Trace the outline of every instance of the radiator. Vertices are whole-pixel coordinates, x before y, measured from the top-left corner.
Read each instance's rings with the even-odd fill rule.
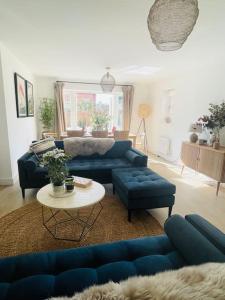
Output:
[[[165,137],[160,137],[159,142],[159,150],[158,148],[159,155],[164,155],[166,156],[170,154],[170,152],[171,140],[169,138]]]

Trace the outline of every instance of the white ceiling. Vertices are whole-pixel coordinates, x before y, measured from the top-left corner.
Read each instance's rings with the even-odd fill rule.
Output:
[[[84,80],[98,80],[103,75],[105,66],[112,66],[112,74],[116,77],[117,81],[128,82],[139,80],[145,80],[150,77],[144,72],[135,72],[135,67],[139,70],[151,70],[151,68],[160,68],[159,73],[164,73],[179,69],[188,68],[194,65],[204,64],[215,59],[219,60],[223,58],[225,51],[225,19],[224,15],[225,9],[225,0],[199,0],[200,15],[194,30],[182,48],[178,51],[165,53],[158,51],[152,43],[147,27],[147,15],[154,0],[28,0],[0,0],[0,40],[25,64],[37,75],[41,75]]]

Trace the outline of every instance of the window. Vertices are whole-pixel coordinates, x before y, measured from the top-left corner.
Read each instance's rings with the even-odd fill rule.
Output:
[[[80,129],[84,128],[85,130],[90,131],[94,128],[95,124],[95,116],[100,114],[107,116],[108,121],[107,128],[110,132],[114,128],[121,130],[123,129],[123,96],[122,92],[118,92],[109,94],[102,93],[93,91],[94,92],[90,92],[78,91],[73,89],[65,88],[64,91],[64,107],[66,123],[66,129]]]

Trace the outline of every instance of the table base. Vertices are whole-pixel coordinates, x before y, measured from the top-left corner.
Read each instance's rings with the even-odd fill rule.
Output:
[[[42,206],[42,219],[43,225],[46,229],[52,236],[54,239],[68,241],[80,242],[87,234],[93,227],[99,216],[103,208],[103,207],[100,201],[91,207],[90,212],[86,215],[82,215],[82,209],[75,210],[75,215],[72,214],[73,210],[52,209],[44,206]],[[80,228],[79,232],[71,233],[71,237],[60,236],[60,227],[64,225],[69,222],[72,223],[71,226],[81,227]],[[46,214],[47,210],[50,214],[46,219]]]

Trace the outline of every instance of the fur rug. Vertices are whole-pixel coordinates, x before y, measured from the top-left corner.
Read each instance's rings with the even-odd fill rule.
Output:
[[[114,139],[110,138],[90,138],[70,137],[72,138],[68,138],[64,139],[64,145],[65,153],[73,157],[80,155],[87,156],[97,153],[101,155],[105,154],[107,151],[111,149],[115,142]]]
[[[120,283],[110,282],[106,284],[97,286],[93,286],[81,293],[76,294],[72,297],[51,298],[51,300],[68,300],[66,299],[75,300],[175,300],[207,300],[212,299],[225,300],[225,264],[209,263],[200,266],[190,267],[185,267],[176,271],[170,271],[159,273],[154,276],[134,277]]]

